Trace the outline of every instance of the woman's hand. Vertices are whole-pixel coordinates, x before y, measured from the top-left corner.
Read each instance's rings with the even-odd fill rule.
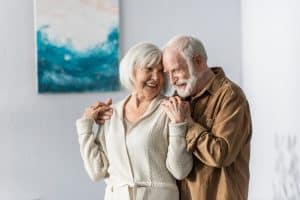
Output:
[[[113,111],[111,107],[112,101],[111,99],[108,99],[105,103],[97,101],[96,103],[92,105],[85,109],[85,111],[83,114],[83,118],[88,118],[92,119],[96,121],[96,123],[101,125],[104,124],[105,120],[109,120],[111,118]]]
[[[171,97],[167,100],[163,101],[162,104],[161,103],[163,109],[166,113],[170,119],[172,124],[173,123],[189,122],[193,119],[191,119],[190,106],[188,102],[184,101],[183,101],[177,96],[173,97]]]

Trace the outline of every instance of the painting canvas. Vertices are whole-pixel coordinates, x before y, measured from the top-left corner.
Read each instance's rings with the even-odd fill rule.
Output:
[[[120,86],[118,76],[119,36],[119,17],[118,0],[35,0],[35,23],[36,45],[36,59],[37,67],[38,93],[78,92],[91,91],[111,91],[118,90]]]

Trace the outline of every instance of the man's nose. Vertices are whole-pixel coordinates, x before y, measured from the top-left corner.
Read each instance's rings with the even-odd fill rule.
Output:
[[[172,85],[176,84],[177,78],[171,73],[170,72],[169,76],[171,84],[174,84]]]

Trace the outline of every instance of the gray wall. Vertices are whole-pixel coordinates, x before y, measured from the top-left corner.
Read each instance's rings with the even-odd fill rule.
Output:
[[[85,172],[80,158],[74,123],[85,107],[96,100],[104,100],[108,97],[112,97],[114,101],[120,100],[127,92],[101,93],[64,94],[37,95],[34,41],[34,27],[33,2],[28,0],[0,0],[0,76],[0,119],[1,127],[0,152],[0,199],[11,200],[30,200],[34,199],[61,200],[80,200],[88,198],[94,200],[103,198],[104,182],[92,183]],[[143,0],[125,0],[120,2],[121,46],[122,56],[126,50],[135,43],[145,40],[151,41],[162,46],[169,38],[176,34],[185,33],[191,34],[201,39],[207,47],[210,65],[223,65],[229,77],[239,83],[240,78],[241,51],[240,16],[240,2],[236,0],[221,1],[189,0],[185,1],[177,0]]]

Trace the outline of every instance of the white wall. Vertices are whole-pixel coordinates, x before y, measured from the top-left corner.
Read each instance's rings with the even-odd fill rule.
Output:
[[[300,161],[299,124],[300,100],[299,89],[300,81],[299,77],[300,71],[299,65],[300,39],[300,26],[299,28],[300,14],[299,12],[300,4],[299,0],[243,0],[241,4],[242,12],[242,36],[243,46],[242,53],[243,57],[242,68],[242,78],[243,86],[248,96],[251,108],[253,121],[253,133],[251,159],[251,166],[250,199],[257,200],[285,200],[300,199]]]
[[[34,199],[61,200],[82,200],[87,198],[91,200],[102,199],[103,195],[104,183],[92,183],[85,172],[80,158],[74,124],[76,119],[80,116],[85,106],[97,100],[104,100],[108,97],[112,97],[115,102],[120,99],[126,94],[125,92],[105,93],[60,94],[38,95],[36,91],[36,72],[34,60],[34,43],[33,2],[28,0],[0,0],[0,98],[0,119],[1,127],[0,152],[0,200],[30,200]],[[207,48],[210,65],[223,65],[227,73],[233,80],[239,82],[240,78],[241,53],[240,14],[240,2],[236,0],[221,1],[213,0],[190,0],[186,1],[178,0],[143,0],[125,0],[120,2],[121,38],[121,55],[132,45],[143,40],[148,40],[162,46],[171,36],[181,33],[185,33],[194,35],[202,40]]]
[[[122,50],[126,50],[131,46],[137,42],[144,40],[152,41],[161,46],[174,35],[181,34],[191,34],[203,41],[208,53],[208,63],[211,65],[222,65],[230,77],[238,83],[240,80],[241,51],[240,6],[240,0],[229,0],[225,1],[213,0],[208,1],[204,0],[189,0],[185,1],[179,0],[152,0],[154,1],[129,0],[121,1],[121,28]]]

